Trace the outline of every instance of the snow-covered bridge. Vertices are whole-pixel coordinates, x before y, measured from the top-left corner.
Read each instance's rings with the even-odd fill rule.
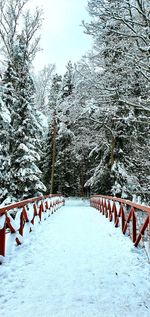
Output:
[[[16,247],[11,241],[7,241],[6,246],[7,249],[5,261],[0,267],[0,315],[4,317],[22,317],[26,316],[47,317],[116,317],[120,316],[129,317],[146,317],[150,316],[150,267],[145,249],[141,248],[135,248],[128,236],[122,235],[120,228],[116,229],[106,218],[95,209],[89,206],[89,201],[67,199],[65,205],[45,221],[33,228],[32,234],[28,235],[21,246]],[[16,233],[13,234],[9,238],[14,240]],[[13,249],[9,247],[13,245]]]

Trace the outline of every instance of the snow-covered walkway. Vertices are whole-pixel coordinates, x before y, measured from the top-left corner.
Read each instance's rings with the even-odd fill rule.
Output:
[[[0,268],[0,316],[7,317],[109,317],[131,317],[146,317],[150,316],[150,267],[146,256],[144,250],[139,250],[134,248],[129,238],[122,235],[119,228],[115,229],[111,223],[94,209],[89,207],[88,203],[81,200],[67,200],[66,205],[60,209],[46,221],[36,227],[33,233],[31,233],[22,246],[16,247],[14,252],[7,258],[5,262]]]

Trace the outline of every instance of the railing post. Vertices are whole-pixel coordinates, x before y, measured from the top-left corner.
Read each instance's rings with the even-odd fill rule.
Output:
[[[135,210],[133,207],[132,212],[132,238],[133,244],[136,240],[136,221]]]
[[[46,212],[47,209],[50,209],[50,212],[56,211],[56,210],[59,206],[59,199],[56,197],[61,197],[58,195],[54,195],[55,197],[55,203],[51,202],[50,201],[50,205],[49,205],[47,200],[45,204],[45,199],[50,198],[51,194],[46,196],[41,196],[29,199],[14,203],[11,204],[6,206],[0,207],[0,264],[2,264],[6,251],[5,252],[6,230],[6,225],[10,230],[10,234],[15,234],[16,236],[15,240],[18,245],[22,244],[23,240],[21,236],[23,236],[24,229],[24,225],[29,221],[30,229],[29,233],[33,230],[31,224],[34,225],[34,220],[36,216],[38,216],[41,222],[42,218],[42,212]],[[9,212],[13,210],[13,209],[17,209],[18,215],[16,220],[16,216],[15,219],[14,219]],[[30,203],[31,204],[32,203],[33,212],[34,213],[30,214],[30,210],[26,209]],[[64,197],[62,201],[64,205],[65,203]],[[15,221],[19,219],[19,224],[18,226],[18,221]],[[38,202],[37,206],[36,202]],[[19,212],[18,210],[19,207]]]
[[[98,208],[102,214],[109,218],[110,221],[114,220],[114,223],[115,227],[121,226],[122,232],[124,234],[126,234],[126,232],[129,228],[129,234],[134,244],[134,247],[138,245],[142,237],[143,237],[143,243],[144,241],[144,232],[146,237],[146,242],[148,238],[149,244],[149,248],[150,246],[150,206],[140,205],[129,200],[124,199],[110,196],[102,195],[95,195],[91,197],[91,206],[95,208],[97,208],[96,200],[97,202],[98,200]],[[140,228],[137,233],[137,222],[139,225],[138,219],[140,220],[141,214],[140,216],[142,210],[142,227],[140,223]],[[130,229],[132,225],[132,231],[130,235]],[[119,210],[118,207],[118,202],[120,205]],[[146,228],[147,232],[145,233]],[[132,223],[131,225],[129,224]]]
[[[129,223],[132,216],[132,206],[131,208],[125,222],[123,230],[123,234],[125,234],[128,227],[128,223]]]
[[[0,229],[0,254],[1,256],[5,256],[5,248],[6,234],[5,235],[6,231],[6,218],[4,224],[4,225],[2,229]]]
[[[51,205],[51,211],[52,209],[51,214],[55,213],[54,212],[54,205],[52,200]]]
[[[148,215],[140,231],[134,244],[136,248],[139,242],[140,242],[141,238],[144,233],[145,230],[149,224],[149,219],[150,221],[149,217]]]
[[[118,218],[117,211],[116,204],[117,203],[113,202],[113,206],[112,211],[114,215],[114,223],[115,227],[118,227]]]
[[[108,211],[108,217],[111,222],[112,220],[112,214],[111,209],[110,200],[108,200],[108,207],[107,205]]]
[[[150,213],[148,216],[149,220],[148,225],[148,237],[149,235],[148,244],[148,251],[150,254]]]
[[[46,210],[50,209],[49,208],[48,205],[48,201],[46,199],[45,206]]]
[[[42,202],[43,201],[41,201],[39,209],[39,217],[41,223],[42,217],[43,207]]]
[[[34,211],[33,215],[33,219],[31,221],[32,225],[34,225],[34,220],[37,215],[37,207],[35,202],[34,201],[33,207]]]
[[[121,223],[122,231],[123,233],[125,222],[125,216],[124,209],[122,204],[121,202],[120,209],[120,214],[122,222]]]
[[[24,207],[23,209],[20,216],[20,224],[19,233],[22,237],[23,235],[24,221]]]
[[[102,215],[104,215],[104,199],[102,197]]]
[[[108,215],[107,208],[106,198],[104,201],[104,213],[107,219]]]

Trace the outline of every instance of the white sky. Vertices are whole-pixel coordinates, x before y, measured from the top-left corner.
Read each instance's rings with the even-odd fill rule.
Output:
[[[86,8],[87,4],[87,0],[32,0],[30,5],[34,8],[37,6],[42,7],[44,11],[44,20],[42,30],[42,36],[40,45],[43,50],[42,52],[38,53],[34,63],[36,70],[40,70],[43,66],[49,63],[55,63],[57,67],[57,72],[62,73],[65,71],[65,66],[70,59],[73,63],[80,59],[80,58],[85,52],[91,48],[91,40],[88,36],[83,33],[83,27],[81,26],[81,22],[83,19],[87,21],[89,18]]]

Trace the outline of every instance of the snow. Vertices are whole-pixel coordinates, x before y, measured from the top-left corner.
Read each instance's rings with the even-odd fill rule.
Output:
[[[26,144],[20,143],[18,147],[18,150],[23,150],[25,152],[29,152],[29,148],[25,145]]]
[[[5,224],[6,217],[7,216],[3,215],[0,217],[0,229],[3,229]]]
[[[33,204],[28,204],[28,208],[26,209],[27,215],[27,216],[30,222],[32,220],[34,215],[34,211]]]
[[[129,317],[146,317],[150,316],[150,266],[144,249],[137,249],[133,247],[131,240],[127,237],[123,236],[119,228],[115,229],[112,223],[111,223],[95,209],[90,207],[87,201],[67,199],[65,206],[60,209],[45,221],[35,227],[33,232],[25,239],[23,245],[14,248],[13,252],[8,252],[5,260],[2,266],[0,266],[0,308],[1,316],[6,317],[26,316],[47,317],[116,317],[120,316]]]
[[[10,125],[11,119],[10,112],[5,105],[1,97],[0,96],[1,111],[1,115],[3,119],[3,120],[5,123],[9,123]]]
[[[45,116],[41,111],[37,111],[37,115],[39,118],[40,122],[45,129],[48,129],[48,117]]]
[[[9,217],[10,223],[12,227],[15,231],[15,233],[18,229],[19,230],[20,225],[20,221],[16,222],[9,213],[8,211],[7,214],[8,219]]]

